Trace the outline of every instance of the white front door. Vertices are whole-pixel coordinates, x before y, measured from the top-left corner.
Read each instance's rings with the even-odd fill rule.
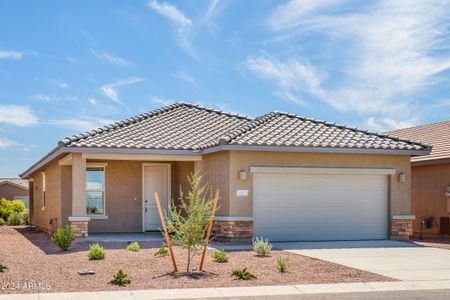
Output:
[[[169,205],[169,171],[170,165],[148,165],[144,167],[144,216],[144,231],[156,231],[161,229],[161,222],[154,195],[156,191],[160,199],[163,212],[166,213]]]

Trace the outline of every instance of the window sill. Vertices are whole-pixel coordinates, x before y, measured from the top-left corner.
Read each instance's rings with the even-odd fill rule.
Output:
[[[110,218],[106,215],[86,215],[91,218],[91,220],[97,219],[99,220],[108,219]]]

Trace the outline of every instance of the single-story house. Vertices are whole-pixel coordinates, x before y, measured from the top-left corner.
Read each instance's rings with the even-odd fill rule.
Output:
[[[414,235],[419,236],[422,230],[423,236],[427,236],[434,237],[440,235],[450,235],[450,224],[449,220],[450,212],[450,120],[441,122],[393,131],[387,133],[404,138],[424,141],[428,144],[434,145],[430,155],[411,157],[412,170],[411,191],[411,206],[412,212],[417,217],[413,223],[413,229]]]
[[[10,200],[19,200],[19,199],[23,201],[26,207],[28,207],[29,197],[29,191],[28,184],[27,180],[23,180],[19,178],[0,178],[0,199],[4,198]]]
[[[71,224],[79,236],[102,232],[140,232],[158,230],[161,225],[152,194],[157,191],[166,210],[172,198],[177,199],[180,187],[187,190],[187,175],[194,171],[204,173],[204,180],[214,189],[220,189],[220,205],[214,225],[215,235],[225,239],[247,239],[257,236],[266,237],[273,241],[316,240],[352,240],[408,238],[411,233],[410,172],[410,157],[429,154],[432,146],[403,139],[281,112],[273,112],[253,119],[248,117],[184,103],[178,103],[91,131],[63,139],[57,147],[23,173],[21,177],[31,181],[31,223],[49,231],[52,223],[60,226]]]

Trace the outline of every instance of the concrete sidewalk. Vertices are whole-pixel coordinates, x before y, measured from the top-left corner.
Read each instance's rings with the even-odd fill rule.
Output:
[[[75,293],[53,293],[31,294],[10,294],[0,295],[0,300],[82,300],[86,299],[107,300],[121,299],[126,300],[133,300],[180,299],[222,298],[231,297],[249,297],[285,295],[329,294],[332,293],[353,293],[397,291],[438,290],[450,289],[450,280],[441,280],[437,281],[414,281],[351,283],[325,284],[301,285],[271,286],[240,287],[220,288],[167,289],[153,290],[119,291]]]

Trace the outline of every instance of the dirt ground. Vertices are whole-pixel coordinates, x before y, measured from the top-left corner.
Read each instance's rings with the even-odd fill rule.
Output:
[[[9,267],[4,273],[0,273],[0,294],[13,293],[59,292],[121,290],[209,287],[218,287],[325,283],[348,282],[392,281],[393,279],[327,262],[281,251],[272,251],[270,257],[257,257],[253,251],[238,251],[230,252],[229,263],[215,263],[211,257],[212,251],[208,251],[205,266],[205,272],[195,271],[189,276],[184,273],[186,266],[186,255],[184,250],[175,246],[174,253],[181,273],[173,275],[170,257],[155,257],[154,254],[160,245],[150,242],[140,243],[142,249],[138,252],[125,251],[126,243],[100,243],[106,250],[106,259],[98,261],[90,261],[86,255],[90,244],[75,242],[67,253],[52,244],[48,235],[32,227],[13,227],[1,226],[0,231],[0,263]],[[120,268],[131,278],[131,284],[125,287],[114,286],[108,283]],[[246,267],[258,278],[247,281],[234,279],[230,276],[233,269]],[[288,273],[280,274],[275,267],[278,257],[288,258]],[[95,270],[95,275],[78,275],[79,270]],[[194,269],[198,268],[200,255],[193,262]]]
[[[413,242],[419,245],[425,246],[428,247],[440,248],[450,250],[450,239],[440,238],[424,238],[423,240],[417,239],[410,240]]]

